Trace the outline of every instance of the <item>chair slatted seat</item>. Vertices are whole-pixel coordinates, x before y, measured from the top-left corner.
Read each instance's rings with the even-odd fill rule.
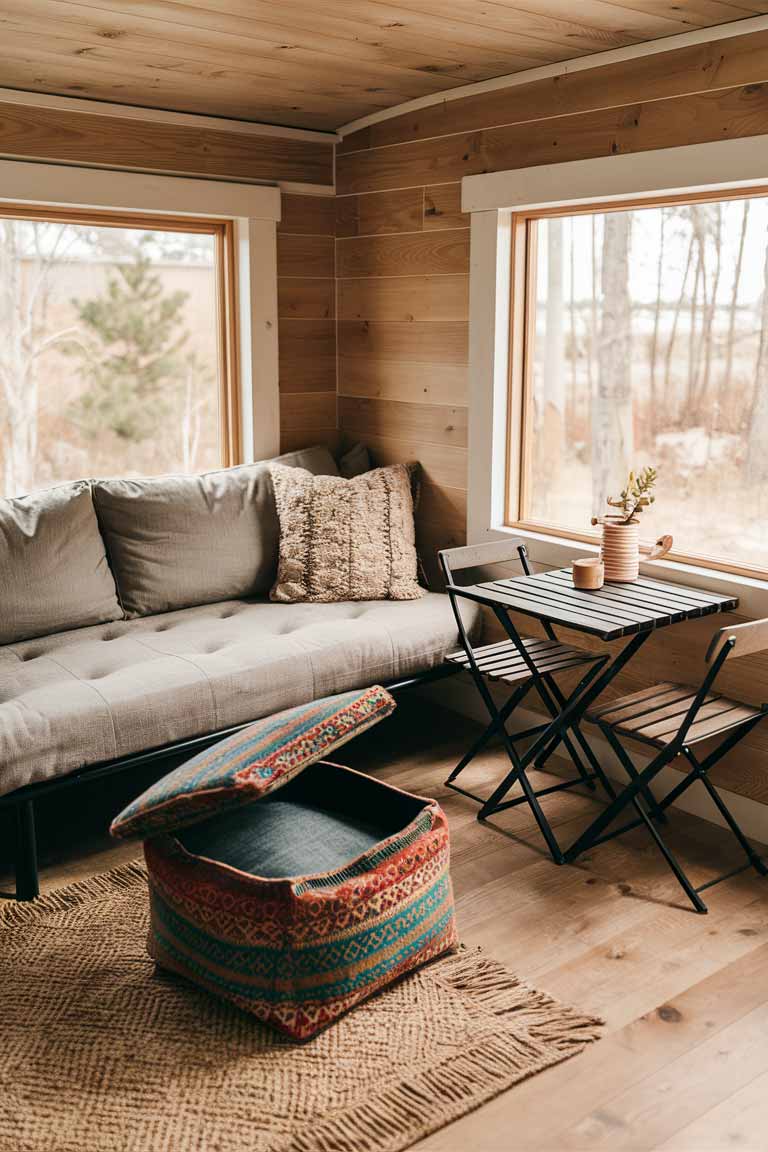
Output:
[[[588,719],[634,739],[661,747],[669,746],[678,734],[682,720],[696,700],[697,691],[689,686],[670,683],[660,683],[648,689],[619,698],[588,711]],[[715,693],[710,693],[703,697],[695,719],[686,733],[686,743],[692,745],[762,716],[762,711]]]
[[[714,690],[714,683],[726,659],[768,650],[768,618],[719,629],[714,635],[705,658],[708,668],[699,689],[667,681],[586,709],[586,718],[599,726],[628,775],[630,783],[581,834],[565,854],[566,861],[574,861],[580,853],[644,823],[697,912],[707,913],[701,892],[750,867],[761,875],[768,875],[768,867],[745,834],[709,776],[711,769],[768,715],[768,702],[759,707],[736,701]],[[696,782],[701,783],[743,851],[747,862],[695,888],[653,822]],[[690,769],[661,801],[651,803],[646,812],[640,798],[655,777],[678,757],[687,761]],[[618,737],[634,739],[655,746],[656,751],[644,768],[636,766]],[[611,832],[607,830],[630,803],[639,817]],[[714,737],[722,737],[716,747],[699,761],[693,746]]]
[[[533,673],[522,655],[511,640],[473,648],[473,653],[478,668],[489,680],[512,683],[533,677]],[[598,660],[599,656],[553,640],[533,638],[522,640],[522,644],[528,653],[538,674],[556,673]],[[463,649],[449,654],[446,659],[468,670],[472,667],[467,654]]]

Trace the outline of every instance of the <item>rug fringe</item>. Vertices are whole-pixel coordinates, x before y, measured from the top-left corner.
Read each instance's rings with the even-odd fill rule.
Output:
[[[293,1134],[270,1145],[270,1152],[398,1152],[477,1108],[502,1091],[574,1055],[599,1038],[602,1022],[598,1017],[582,1014],[524,983],[495,960],[487,958],[480,948],[471,948],[433,962],[423,974],[471,997],[489,1016],[489,1029],[471,1049],[456,1053],[440,1065],[417,1074],[414,1079],[393,1084],[354,1109],[334,1114],[308,1131]],[[493,1016],[511,1025],[499,1034]]]
[[[118,890],[125,889],[146,881],[146,867],[140,858],[109,871],[101,873],[50,892],[30,902],[11,902],[0,906],[0,928],[28,925],[50,914],[67,910],[96,898],[106,896]]]
[[[417,1074],[415,1078],[391,1086],[352,1109],[331,1116],[308,1129],[270,1144],[270,1152],[399,1152],[472,1111],[503,1091],[574,1054],[577,1050],[566,1051],[526,1042],[510,1033],[495,1034],[489,1030],[472,1049],[456,1054],[437,1067]]]
[[[516,1025],[522,1025],[531,1037],[567,1051],[573,1046],[577,1052],[585,1044],[598,1038],[604,1022],[600,1017],[581,1013],[521,980],[497,961],[485,955],[480,948],[464,949],[437,966],[434,976],[458,991],[466,992],[487,1011],[499,1016],[514,1015]]]

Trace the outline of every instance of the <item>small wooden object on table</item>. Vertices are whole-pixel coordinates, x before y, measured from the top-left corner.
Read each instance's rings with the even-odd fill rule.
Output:
[[[575,560],[572,567],[572,575],[574,587],[583,590],[597,590],[603,586],[605,579],[605,569],[602,559],[598,557],[589,557]]]

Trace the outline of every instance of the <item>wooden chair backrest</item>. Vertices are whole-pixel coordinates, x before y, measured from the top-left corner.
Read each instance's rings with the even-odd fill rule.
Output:
[[[507,540],[475,545],[469,545],[440,551],[439,555],[446,577],[450,571],[450,581],[454,584],[474,583],[520,574],[520,548],[526,545],[521,538],[511,537]],[[515,564],[515,569],[508,572],[492,572],[487,570],[496,565],[510,565]],[[454,573],[465,572],[471,569],[469,577],[461,581],[455,578]]]
[[[708,663],[713,662],[729,639],[733,638],[735,643],[727,658],[744,656],[753,653],[768,650],[768,618],[757,620],[719,629],[714,635],[707,652],[706,659]]]

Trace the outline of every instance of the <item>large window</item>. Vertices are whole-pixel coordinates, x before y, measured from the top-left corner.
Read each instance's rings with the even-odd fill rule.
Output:
[[[229,224],[209,221],[30,211],[5,207],[0,224],[0,495],[12,496],[80,477],[191,471],[237,462],[239,455],[239,410],[232,324],[233,306],[232,242]]]
[[[605,497],[618,494],[630,469],[650,464],[658,468],[657,504],[643,518],[643,535],[650,540],[663,531],[674,533],[676,555],[735,571],[768,571],[768,195],[749,194],[730,199],[674,197],[663,203],[580,207],[574,214],[546,213],[513,217],[512,428],[521,450],[510,452],[508,523],[530,525],[574,537],[590,538],[590,517],[606,511]]]

